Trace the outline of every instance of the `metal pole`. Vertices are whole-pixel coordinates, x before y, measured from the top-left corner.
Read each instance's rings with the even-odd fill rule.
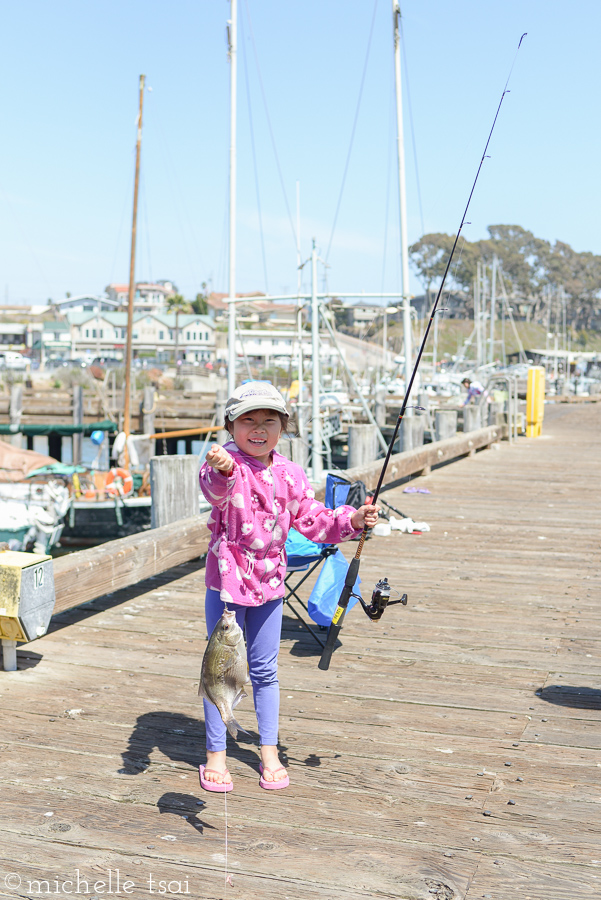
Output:
[[[130,434],[131,377],[133,326],[135,279],[135,265],[138,199],[142,128],[143,101],[144,95],[145,75],[140,75],[139,84],[139,109],[137,129],[136,158],[131,243],[128,300],[128,313],[127,328],[125,374],[124,421],[123,428],[126,435]]]
[[[320,353],[319,330],[319,307],[317,295],[317,254],[315,244],[315,238],[312,242],[311,266],[312,314],[312,479],[314,483],[320,483],[323,477],[322,438],[322,433],[320,415]]]
[[[300,296],[302,288],[302,270],[300,228],[300,183],[297,179],[296,186],[297,218],[297,296],[298,294],[297,302],[298,306],[297,311],[298,360],[298,379],[297,420],[297,429],[300,439],[304,438],[305,431],[304,424],[304,413],[303,394],[304,386],[303,369],[304,365],[302,341],[303,337],[303,324],[302,305]]]
[[[236,131],[237,117],[236,113],[237,99],[237,0],[230,0],[231,8],[231,18],[229,24],[230,93],[230,148],[229,171],[229,305],[228,354],[228,393],[231,397],[236,386],[236,313],[235,300],[236,292],[235,277],[236,237]]]
[[[412,372],[412,341],[409,284],[409,271],[407,237],[406,197],[405,180],[405,168],[403,128],[401,70],[399,22],[401,13],[398,0],[393,0],[394,58],[396,98],[397,128],[397,144],[399,179],[399,203],[400,225],[401,255],[401,271],[403,302],[403,321],[405,368],[405,386],[409,384]],[[412,410],[408,408],[405,415],[412,415]]]
[[[491,286],[491,298],[490,321],[490,340],[489,363],[492,365],[494,361],[494,345],[495,327],[496,305],[496,283],[497,265],[498,263],[496,255],[493,255]]]

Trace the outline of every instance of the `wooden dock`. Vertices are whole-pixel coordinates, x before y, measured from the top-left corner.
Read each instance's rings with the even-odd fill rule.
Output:
[[[398,900],[569,900],[601,896],[601,624],[599,558],[600,509],[599,494],[601,407],[597,404],[547,406],[543,438],[496,445],[410,482],[432,493],[386,492],[385,498],[411,516],[431,524],[431,533],[373,538],[366,546],[361,571],[365,596],[382,575],[409,594],[409,606],[389,609],[380,624],[371,624],[357,608],[351,613],[328,673],[318,671],[316,647],[293,618],[286,617],[281,654],[281,742],[292,779],[289,790],[265,793],[258,786],[256,727],[250,700],[243,701],[238,717],[251,736],[231,748],[230,765],[236,788],[227,798],[227,865],[234,885],[225,885],[225,800],[199,789],[196,765],[203,760],[202,709],[196,693],[205,636],[202,607],[204,571],[193,562],[54,618],[49,635],[19,651],[19,672],[0,672],[1,731],[0,736],[0,895],[23,898],[114,895],[146,900],[154,895],[201,900],[364,900],[383,897]]]

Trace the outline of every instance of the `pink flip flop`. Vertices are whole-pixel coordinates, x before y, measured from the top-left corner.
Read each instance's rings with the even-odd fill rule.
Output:
[[[273,770],[260,764],[259,767],[261,775],[260,780],[260,787],[267,790],[276,790],[283,789],[289,786],[289,779],[288,775],[283,779],[276,781],[269,782],[264,779],[262,773],[265,771],[270,772],[273,776],[275,773],[285,769],[285,767],[281,765],[278,769]]]
[[[233,783],[218,783],[209,781],[204,778],[204,771],[219,774],[229,774],[227,769],[222,773],[217,772],[217,770],[210,769],[200,764],[199,769],[200,786],[206,791],[223,793],[231,791],[233,788]]]

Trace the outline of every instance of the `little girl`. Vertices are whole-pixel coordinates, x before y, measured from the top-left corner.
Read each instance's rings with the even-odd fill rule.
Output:
[[[237,623],[246,630],[249,671],[260,738],[261,769],[260,787],[273,790],[288,787],[289,778],[278,757],[279,684],[276,672],[281,630],[286,562],[285,542],[291,526],[315,542],[340,543],[358,535],[366,525],[372,528],[378,518],[378,508],[370,505],[357,509],[344,505],[332,511],[316,500],[303,469],[274,451],[289,416],[282,395],[268,382],[248,382],[235,390],[225,406],[225,427],[233,438],[222,447],[214,443],[200,472],[200,487],[213,509],[208,521],[212,534],[206,564],[206,625],[209,636],[222,614],[225,604],[236,613]],[[226,728],[216,707],[204,699],[207,758],[206,766],[200,766],[201,785],[206,790],[224,792],[234,787],[226,765]]]

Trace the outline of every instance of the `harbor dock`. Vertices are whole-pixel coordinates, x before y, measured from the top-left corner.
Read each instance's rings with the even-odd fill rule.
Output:
[[[202,706],[197,694],[200,664],[206,643],[203,609],[204,569],[197,559],[54,616],[47,636],[19,648],[17,672],[0,672],[1,731],[0,736],[0,897],[128,896],[242,900],[481,900],[571,900],[601,895],[601,625],[599,555],[601,520],[599,492],[601,404],[547,404],[542,438],[500,442],[384,492],[383,497],[415,520],[430,523],[430,533],[372,538],[364,548],[361,571],[363,596],[385,575],[396,590],[408,593],[408,607],[390,607],[379,623],[371,623],[357,607],[349,614],[328,673],[318,670],[319,647],[295,618],[285,613],[280,660],[281,703],[280,740],[291,783],[286,791],[260,791],[256,725],[250,696],[237,708],[237,718],[249,734],[229,746],[229,766],[236,788],[226,797],[200,790],[197,767],[204,760]],[[349,559],[357,545],[349,543],[342,550]],[[408,484],[431,492],[403,492]]]

